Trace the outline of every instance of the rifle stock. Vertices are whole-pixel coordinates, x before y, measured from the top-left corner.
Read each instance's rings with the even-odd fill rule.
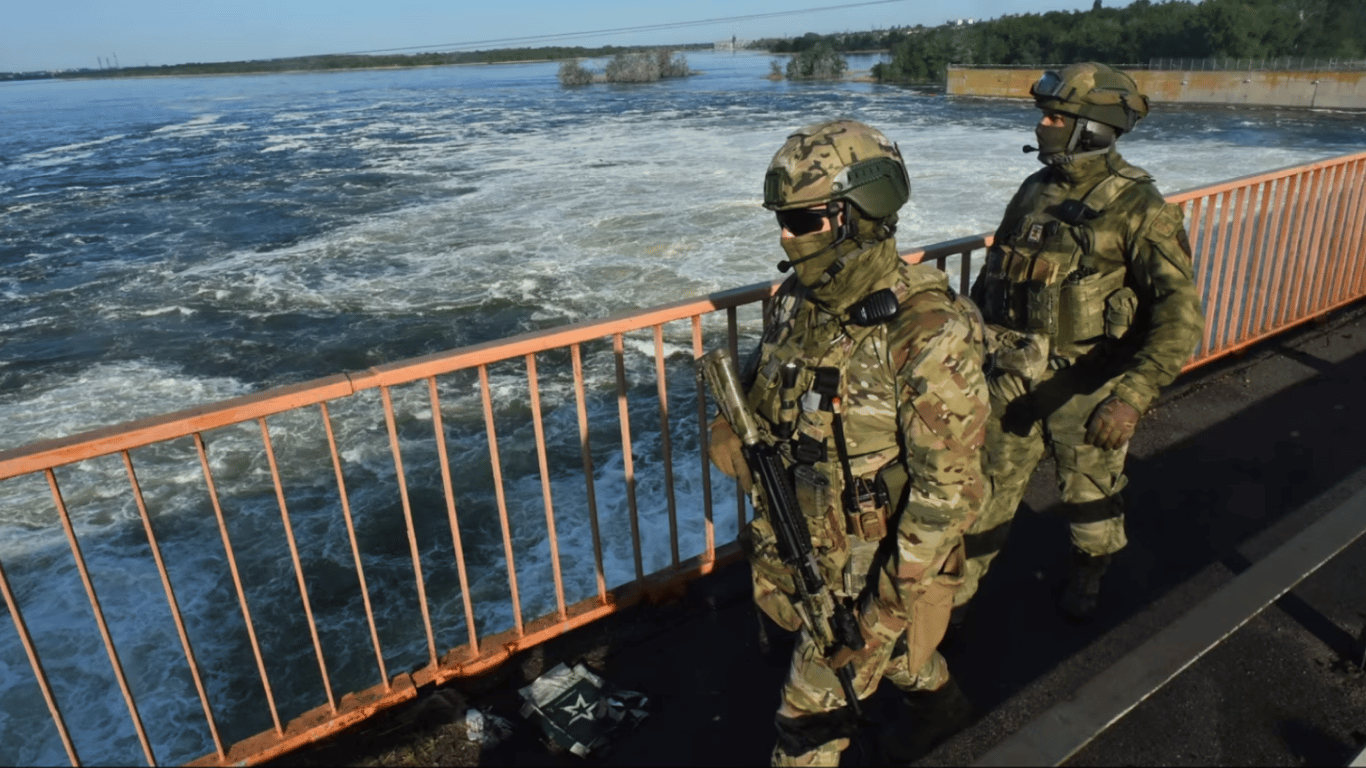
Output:
[[[762,494],[764,503],[756,510],[768,520],[775,533],[778,552],[784,563],[794,570],[798,601],[796,607],[805,625],[830,657],[842,646],[858,651],[864,647],[864,640],[855,616],[848,606],[831,592],[821,574],[804,513],[798,504],[789,473],[775,447],[763,441],[757,422],[742,392],[734,362],[724,350],[714,350],[699,359],[698,366],[721,413],[741,440],[744,458]],[[859,702],[853,684],[852,664],[836,670],[849,707],[856,718],[861,716]]]

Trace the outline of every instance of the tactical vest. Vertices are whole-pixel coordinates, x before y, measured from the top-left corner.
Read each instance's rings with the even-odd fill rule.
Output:
[[[987,322],[1017,331],[1047,337],[1056,360],[1076,357],[1105,339],[1120,339],[1132,324],[1137,308],[1137,295],[1125,283],[1127,272],[1119,229],[1105,220],[1106,209],[1136,182],[1149,180],[1110,174],[1079,199],[1069,198],[1048,206],[1036,205],[990,248],[974,295]]]
[[[818,310],[787,285],[775,301],[755,367],[750,371],[749,404],[758,416],[765,439],[777,446],[791,469],[794,485],[826,581],[840,596],[853,597],[862,589],[873,556],[903,498],[908,482],[899,444],[897,371],[892,369],[887,322],[861,326],[830,321],[819,325],[809,322]],[[938,271],[903,267],[893,288],[899,308],[920,292],[939,290],[951,296],[946,277]]]

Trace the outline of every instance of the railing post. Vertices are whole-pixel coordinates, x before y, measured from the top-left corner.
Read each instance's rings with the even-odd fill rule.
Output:
[[[31,666],[69,760],[72,766],[80,766],[81,762],[71,738],[64,718],[25,622],[22,617],[16,597],[13,592],[2,564],[0,564],[0,595],[2,595]]]
[[[635,576],[637,581],[642,581],[644,577],[642,548],[636,491],[637,484],[631,427],[627,380],[625,366],[624,334],[618,333],[613,335],[613,350],[616,366],[617,396],[623,466],[623,472],[627,501]]]
[[[561,569],[559,543],[555,519],[541,403],[537,366],[535,354],[527,354],[526,359],[528,389],[539,471],[541,475],[542,493],[552,574],[556,598],[556,609],[561,622],[567,618],[563,578]]]
[[[124,450],[121,454],[148,541],[149,548],[157,568],[188,666],[196,688],[210,733],[220,760],[226,760],[226,753],[203,679],[183,617],[181,609],[173,588],[152,524],[150,515],[128,451]]]
[[[396,473],[396,481],[398,486],[412,563],[417,594],[427,640],[430,665],[434,667],[438,664],[438,656],[426,593],[425,579],[422,568],[420,550],[416,536],[416,528],[407,483],[390,387],[385,386],[380,388],[389,440]]]
[[[524,625],[521,613],[520,594],[516,573],[512,534],[508,518],[508,511],[492,401],[491,389],[487,366],[482,364],[479,368],[479,377],[486,433],[489,445],[490,459],[507,571],[510,598],[516,634],[520,638],[524,633]]]
[[[591,529],[598,600],[605,602],[607,598],[607,590],[599,520],[596,497],[594,474],[594,463],[592,457],[589,425],[588,423],[581,346],[575,343],[571,348],[571,353],[577,416],[580,438],[580,452],[586,488],[585,493]]]

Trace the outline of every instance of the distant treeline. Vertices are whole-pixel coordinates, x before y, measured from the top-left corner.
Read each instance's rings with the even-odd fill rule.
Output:
[[[123,77],[196,75],[216,75],[302,71],[319,71],[374,68],[435,66],[461,64],[485,64],[606,57],[654,50],[655,46],[607,46],[596,48],[572,47],[541,47],[462,52],[373,55],[351,54],[297,57],[263,60],[112,68],[99,68],[45,72],[0,73],[0,79]],[[695,43],[669,47],[673,50],[712,49],[712,43]]]
[[[879,31],[822,35],[810,33],[798,38],[757,40],[750,48],[797,54],[826,45],[841,53],[875,50],[888,51],[889,61],[874,66],[872,76],[885,82],[942,82],[948,65],[1047,65],[1089,60],[1133,66],[1158,58],[1206,58],[1267,59],[1279,57],[1366,59],[1366,0],[1206,0],[1202,2],[1137,0],[1122,8],[1105,8],[1101,0],[1095,0],[1091,10],[1012,15],[971,23],[891,28]]]
[[[810,33],[794,38],[765,38],[748,43],[749,48],[779,53],[808,54],[806,60],[832,63],[829,56],[860,51],[886,51],[890,59],[873,67],[872,76],[885,82],[942,83],[948,65],[1044,65],[1096,60],[1122,66],[1141,66],[1152,59],[1269,59],[1287,57],[1366,60],[1366,0],[1166,0],[1135,0],[1123,8],[1105,8],[1102,0],[1094,0],[1091,10],[1012,15],[969,23],[950,23],[934,27],[917,25],[862,32]],[[610,46],[598,48],[546,47],[463,52],[378,55],[330,55],[247,61],[0,74],[0,79],[223,74],[586,59],[652,51],[658,46]],[[711,42],[669,46],[673,50],[712,49]],[[788,77],[817,77],[803,61],[799,72],[787,72]]]

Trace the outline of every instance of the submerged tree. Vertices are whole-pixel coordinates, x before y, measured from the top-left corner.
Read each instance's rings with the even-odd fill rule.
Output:
[[[685,77],[692,74],[684,55],[680,53],[676,55],[669,49],[660,49],[655,52],[656,65],[659,70],[661,78]]]
[[[641,53],[619,54],[605,66],[605,74],[607,81],[619,83],[637,83],[652,82],[659,79],[659,72],[653,56]]]
[[[790,80],[829,80],[841,78],[848,67],[847,61],[835,51],[829,43],[820,43],[814,47],[796,54],[789,60],[786,69],[786,77]]]
[[[643,83],[652,82],[665,78],[684,77],[693,74],[687,63],[685,56],[670,49],[659,49],[654,51],[617,53],[600,74],[586,68],[576,60],[564,62],[560,67],[558,77],[562,85],[569,86],[583,85],[599,81],[618,83]]]
[[[608,82],[621,83],[638,83],[653,82],[663,78],[682,77],[691,74],[683,54],[673,55],[673,51],[663,49],[650,53],[617,54],[605,69],[605,78]]]
[[[591,84],[594,78],[592,71],[584,67],[576,60],[570,60],[561,64],[558,73],[558,79],[563,86],[573,86]]]

